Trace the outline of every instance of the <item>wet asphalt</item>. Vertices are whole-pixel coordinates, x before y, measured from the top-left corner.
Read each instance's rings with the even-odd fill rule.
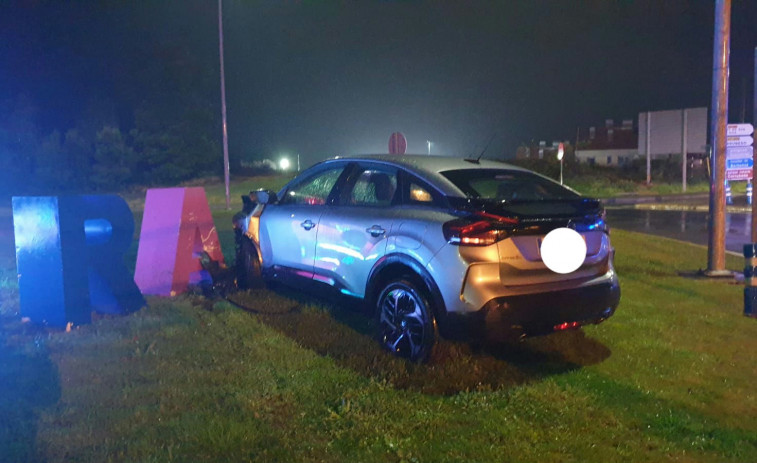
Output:
[[[611,229],[615,228],[671,238],[706,246],[708,242],[708,199],[706,195],[699,195],[693,198],[684,199],[678,198],[662,198],[658,201],[638,202],[634,204],[608,205],[607,212],[607,222]],[[742,256],[743,245],[750,242],[751,230],[751,206],[746,203],[746,198],[742,196],[733,198],[733,204],[728,206],[725,216],[726,250]]]

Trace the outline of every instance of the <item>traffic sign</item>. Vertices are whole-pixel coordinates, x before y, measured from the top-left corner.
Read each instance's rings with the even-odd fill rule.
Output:
[[[747,158],[753,158],[753,146],[726,146],[726,159]]]
[[[404,155],[406,151],[407,147],[407,142],[405,137],[401,132],[396,132],[391,134],[389,141],[389,154],[395,154]]]
[[[752,124],[746,123],[742,123],[738,124],[727,124],[726,136],[735,136],[750,135],[754,132],[754,128]]]
[[[561,141],[558,146],[557,154],[557,158],[558,160],[562,160],[564,155],[564,145]]]
[[[751,146],[753,143],[753,136],[726,136],[726,146]]]
[[[747,168],[743,169],[726,169],[726,180],[731,181],[747,180],[752,179],[753,175],[753,168]]]
[[[736,169],[753,168],[753,159],[745,158],[739,159],[728,159],[726,162],[726,169]]]

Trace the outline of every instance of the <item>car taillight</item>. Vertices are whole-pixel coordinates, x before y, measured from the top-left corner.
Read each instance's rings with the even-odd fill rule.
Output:
[[[562,331],[574,329],[578,328],[582,325],[581,324],[580,322],[575,321],[573,322],[565,322],[554,326],[553,329],[555,331]]]
[[[473,246],[487,246],[509,237],[509,232],[518,221],[512,218],[495,216],[491,214],[480,212],[469,218],[456,219],[448,222],[443,225],[443,232],[446,240],[451,244]]]

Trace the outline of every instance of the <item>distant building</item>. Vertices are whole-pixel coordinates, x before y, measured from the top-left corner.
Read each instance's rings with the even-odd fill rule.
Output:
[[[632,119],[624,119],[618,126],[613,119],[606,119],[604,126],[583,128],[579,128],[576,141],[575,159],[580,163],[603,166],[622,166],[638,158],[646,158],[647,145],[652,158],[680,155],[684,144],[683,136],[685,128],[686,138],[685,143],[688,160],[700,162],[706,152],[708,108],[704,107],[639,113],[637,127]],[[532,142],[530,146],[521,145],[516,152],[516,158],[526,158],[541,159],[555,155],[559,142],[554,142],[550,145],[541,140],[538,145]],[[647,133],[649,133],[649,146],[647,142]],[[648,119],[651,123],[647,128]]]
[[[623,120],[619,126],[615,126],[613,119],[606,119],[604,127],[590,127],[585,131],[578,130],[576,150],[575,154],[577,162],[608,166],[621,166],[638,157],[638,135],[634,128],[633,119]]]
[[[519,147],[516,151],[516,159],[543,159],[552,157],[556,157],[560,141],[552,141],[551,144],[547,144],[547,142],[542,140],[537,143],[533,142],[528,146],[524,144]],[[563,142],[565,147],[569,146],[570,142],[566,140]]]

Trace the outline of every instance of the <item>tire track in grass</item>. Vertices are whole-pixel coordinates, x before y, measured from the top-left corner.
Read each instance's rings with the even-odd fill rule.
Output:
[[[579,331],[561,333],[517,343],[477,347],[464,343],[442,340],[437,343],[427,364],[417,364],[395,357],[384,351],[371,335],[372,323],[368,317],[340,304],[315,305],[307,302],[316,300],[305,298],[302,303],[271,290],[255,290],[228,294],[228,299],[238,306],[246,309],[268,325],[321,355],[334,359],[340,366],[351,369],[366,377],[389,383],[399,389],[408,389],[434,395],[450,395],[465,391],[494,390],[513,387],[551,375],[562,373],[603,361],[611,354],[609,348]]]

